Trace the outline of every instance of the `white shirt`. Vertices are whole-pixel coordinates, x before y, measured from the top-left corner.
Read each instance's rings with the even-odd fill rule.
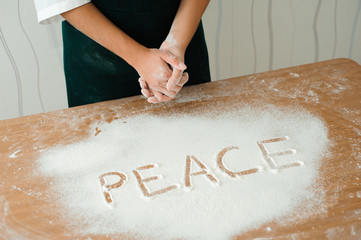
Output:
[[[78,7],[90,2],[92,0],[34,0],[38,18],[38,22],[41,24],[45,24],[59,21],[64,20],[61,16],[60,14]]]

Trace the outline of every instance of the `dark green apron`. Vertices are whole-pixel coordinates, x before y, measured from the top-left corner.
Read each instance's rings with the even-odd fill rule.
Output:
[[[139,76],[135,69],[128,64],[121,58],[103,47],[77,30],[65,20],[62,25],[63,33],[64,55],[64,67],[66,82],[69,107],[126,97],[140,94],[140,87],[138,81]],[[159,48],[161,44],[165,39],[168,33],[179,6],[180,0],[93,0],[92,3],[107,17],[116,25],[131,37],[141,44],[149,48]],[[200,23],[193,38],[188,47],[185,56],[185,63],[188,67],[186,71],[189,73],[189,80],[186,85],[191,85],[210,81],[208,54],[202,24]]]

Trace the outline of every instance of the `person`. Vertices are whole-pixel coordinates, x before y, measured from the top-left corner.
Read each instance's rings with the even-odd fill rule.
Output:
[[[155,103],[168,101],[174,98],[184,85],[189,85],[210,82],[210,74],[207,48],[201,18],[210,0],[64,0],[34,0],[38,16],[38,20],[41,24],[53,22],[62,19],[66,19],[62,23],[64,67],[69,108],[70,107],[131,96],[142,93],[150,103]]]

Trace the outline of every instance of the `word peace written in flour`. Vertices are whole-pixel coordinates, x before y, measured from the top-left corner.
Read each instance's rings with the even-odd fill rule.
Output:
[[[186,159],[184,175],[184,185],[186,190],[190,191],[192,186],[192,178],[196,176],[205,176],[209,181],[215,185],[218,185],[219,181],[215,175],[206,164],[205,164],[198,158],[196,156],[188,155]],[[274,158],[276,157],[295,154],[296,150],[292,149],[288,149],[284,151],[271,153],[264,144],[279,142],[288,140],[287,136],[283,137],[275,138],[257,142],[257,143],[268,166],[270,171],[277,173],[278,170],[292,167],[296,167],[304,165],[304,161],[297,161],[280,165],[276,163]],[[144,196],[148,198],[163,194],[181,187],[179,184],[174,184],[158,190],[151,192],[147,186],[146,183],[153,181],[160,180],[160,176],[152,176],[147,178],[143,178],[140,173],[142,171],[151,169],[157,167],[157,164],[144,165],[133,170],[133,173],[138,183],[140,189]],[[99,177],[101,189],[107,203],[111,205],[114,203],[110,193],[111,191],[119,188],[127,182],[127,176],[125,173],[114,171],[116,172],[108,172],[101,175]],[[240,149],[236,146],[231,146],[223,149],[219,152],[216,158],[216,164],[220,171],[232,178],[236,178],[247,175],[259,173],[263,167],[258,166],[254,168],[236,172],[228,168],[224,165],[224,156],[230,151]],[[105,179],[110,176],[115,176],[120,177],[118,181],[109,185]],[[192,164],[197,164],[200,170],[195,172],[192,171]]]

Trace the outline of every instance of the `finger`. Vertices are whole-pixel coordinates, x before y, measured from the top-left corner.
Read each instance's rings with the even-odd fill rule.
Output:
[[[142,93],[144,97],[148,98],[153,96],[153,94],[151,90],[149,88],[146,82],[141,78],[139,78],[139,82],[141,87],[141,93]]]
[[[152,92],[149,88],[148,84],[143,80],[145,79],[139,78],[139,82],[141,86],[142,90],[141,88],[141,93],[147,98],[152,97],[154,96]]]
[[[167,83],[166,88],[169,90],[173,90],[174,87],[178,84],[182,77],[183,71],[179,70],[180,69],[173,68],[172,76],[169,79]]]
[[[183,75],[181,79],[177,85],[177,86],[181,86],[181,87],[189,80],[189,76],[188,73],[183,73]]]
[[[138,79],[140,80],[138,80],[142,89],[149,89],[148,85],[145,81],[144,79],[140,78]]]
[[[147,98],[153,97],[154,96],[152,92],[150,90],[146,89],[141,89],[141,92],[143,95],[144,96]]]
[[[181,89],[182,89],[183,85],[187,82],[189,78],[188,75],[189,77],[188,73],[184,73],[179,83],[180,84],[178,84],[173,88],[173,92],[177,93],[176,94],[176,96]]]
[[[174,88],[173,92],[174,92],[176,96],[178,93],[182,88],[182,86],[178,86],[177,84]]]
[[[157,98],[153,96],[153,97],[148,98],[147,101],[150,103],[159,103],[159,102]]]
[[[182,88],[182,86],[177,86],[179,85],[175,86],[174,90],[172,92],[172,97],[169,98],[174,99],[178,93]]]
[[[183,71],[187,68],[185,64],[183,62],[170,52],[168,51],[161,51],[161,58],[173,67],[173,69],[176,68],[182,71]]]
[[[157,86],[159,87],[151,87],[150,89],[153,93],[155,96],[155,92],[159,92],[164,95],[170,98],[171,99],[175,98],[175,97],[177,93],[174,91],[170,91],[164,87]]]
[[[156,97],[159,102],[162,102],[169,101],[173,98],[169,98],[171,97],[165,95],[158,91],[153,91],[154,96]]]

